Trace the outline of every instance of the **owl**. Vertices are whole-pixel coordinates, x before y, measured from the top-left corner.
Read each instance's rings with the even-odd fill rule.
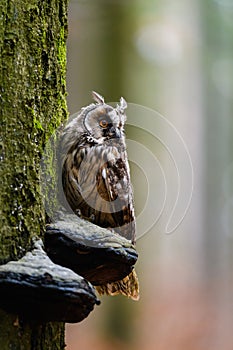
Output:
[[[65,196],[68,203],[75,214],[103,228],[109,229],[131,241],[135,245],[135,218],[132,187],[130,181],[130,173],[126,149],[124,130],[126,119],[125,109],[127,108],[127,104],[123,97],[120,99],[120,103],[114,108],[104,102],[104,98],[94,91],[92,94],[95,102],[81,109],[81,111],[65,128],[62,135],[62,183]],[[102,286],[97,287],[98,293],[112,295],[123,294],[135,300],[139,299],[139,289],[137,276],[134,269],[130,274],[122,280]]]

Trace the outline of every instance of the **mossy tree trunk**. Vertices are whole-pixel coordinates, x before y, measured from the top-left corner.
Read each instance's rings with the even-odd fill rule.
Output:
[[[61,122],[65,119],[67,114],[65,98],[66,41],[67,25],[67,0],[49,0],[45,1],[33,0],[1,0],[0,5],[1,20],[0,25],[0,42],[1,54],[0,58],[1,80],[1,126],[0,149],[0,205],[1,209],[0,262],[2,264],[11,260],[17,260],[31,248],[33,237],[42,235],[44,230],[45,218],[40,192],[39,172],[40,160],[46,141]],[[64,349],[64,325],[59,323],[50,323],[42,325],[28,324],[18,324],[16,317],[1,311],[0,316],[0,350],[13,349]]]

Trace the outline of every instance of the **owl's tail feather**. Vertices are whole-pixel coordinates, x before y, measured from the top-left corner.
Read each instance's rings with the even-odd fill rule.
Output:
[[[105,285],[95,286],[95,287],[97,291],[100,295],[112,295],[110,296],[120,295],[120,294],[132,299],[133,300],[138,301],[140,296],[139,295],[139,283],[137,275],[134,269],[133,269],[131,273],[123,279],[115,282],[109,283]]]

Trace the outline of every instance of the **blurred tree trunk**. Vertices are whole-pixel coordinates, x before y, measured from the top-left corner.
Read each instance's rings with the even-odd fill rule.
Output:
[[[53,132],[65,118],[67,113],[65,98],[66,42],[67,26],[67,0],[50,0],[46,1],[32,0],[2,0],[0,4],[1,19],[0,26],[0,40],[1,56],[0,60],[1,74],[1,125],[0,148],[0,205],[1,211],[0,260],[2,264],[10,260],[16,260],[22,256],[31,248],[33,237],[40,236],[43,231],[45,221],[40,192],[39,174],[40,160],[46,141]],[[64,324],[50,323],[38,326],[29,323],[20,325],[16,321],[16,317],[0,311],[0,350],[13,349],[64,349]]]
[[[125,59],[128,54],[131,41],[131,30],[135,31],[134,24],[134,16],[136,9],[135,4],[133,7],[127,3],[117,2],[103,2],[99,0],[94,3],[89,1],[79,2],[75,0],[70,0],[70,19],[71,23],[68,44],[70,62],[68,62],[68,88],[69,94],[68,98],[69,110],[74,113],[83,105],[90,103],[90,91],[94,90],[103,95],[106,101],[110,102],[119,101],[120,96],[124,96],[127,100],[130,94],[129,83],[125,84],[125,74],[128,73],[129,67],[125,67]],[[103,327],[104,331],[108,337],[129,341],[134,337],[132,325],[136,311],[136,304],[130,302],[126,298],[118,297],[106,299],[102,309],[104,314],[103,321]],[[82,105],[77,106],[77,90]],[[77,36],[76,23],[77,17],[79,25],[79,32]],[[88,69],[83,69],[83,67],[88,67]]]
[[[232,261],[231,245],[228,240],[232,233],[232,227],[231,223],[232,213],[232,163],[233,159],[232,152],[232,132],[233,128],[232,115],[233,105],[231,96],[233,83],[232,75],[233,71],[232,59],[233,51],[232,40],[233,36],[232,23],[227,19],[233,14],[229,10],[228,5],[224,6],[224,2],[218,6],[210,1],[202,3],[203,29],[204,53],[204,68],[205,72],[204,89],[204,96],[205,132],[205,196],[206,200],[205,211],[205,248],[206,274],[210,281],[216,281],[216,276],[223,276],[223,270],[226,274],[228,268],[231,275]]]

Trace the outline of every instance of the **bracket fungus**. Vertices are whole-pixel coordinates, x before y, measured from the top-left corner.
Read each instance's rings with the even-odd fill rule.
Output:
[[[47,225],[45,237],[45,249],[51,260],[57,264],[67,267],[85,278],[94,285],[102,285],[120,280],[129,274],[132,270],[137,260],[138,256],[134,246],[130,241],[110,230],[102,228],[82,219],[75,215],[71,214],[60,214],[59,218],[53,223]]]
[[[48,257],[43,249],[42,241],[38,240],[35,244],[35,248],[21,259],[17,261],[11,261],[4,265],[0,265],[0,307],[9,312],[17,314],[24,319],[30,319],[40,322],[48,321],[79,322],[86,318],[93,309],[95,305],[100,303],[95,294],[95,291],[89,282],[69,269],[53,263]]]

